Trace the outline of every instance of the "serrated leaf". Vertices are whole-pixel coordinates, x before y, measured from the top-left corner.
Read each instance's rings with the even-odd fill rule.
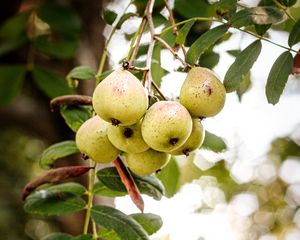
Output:
[[[158,231],[162,226],[163,223],[161,217],[157,215],[150,213],[135,213],[137,214],[132,214],[130,215],[135,221],[139,223],[148,234],[151,235]]]
[[[76,145],[75,141],[71,140],[67,140],[69,141],[65,141],[52,145],[45,150],[43,152],[40,159],[39,163],[41,168],[46,169],[50,168],[54,163],[57,159],[65,157],[73,154],[80,153],[80,152]]]
[[[188,63],[193,64],[195,64],[198,60],[200,56],[205,50],[211,46],[224,35],[227,31],[228,27],[225,25],[221,25],[209,30],[199,37],[191,46],[186,55],[185,59]]]
[[[94,185],[94,186],[93,190],[95,195],[110,197],[119,197],[124,196],[128,193],[127,192],[115,191],[107,187],[100,181]]]
[[[71,240],[72,238],[72,236],[68,234],[62,233],[52,233],[42,238],[42,240]]]
[[[289,46],[291,47],[296,44],[300,41],[300,17],[294,25],[289,35],[288,42]]]
[[[8,65],[6,66],[0,66],[0,106],[5,105],[11,102],[19,93],[21,89],[23,79],[24,79],[26,71],[26,67],[25,66],[17,65]]]
[[[90,106],[68,106],[64,105],[60,107],[60,112],[66,123],[75,133],[85,121],[92,117],[92,107]]]
[[[138,16],[137,15],[136,13],[128,12],[130,13],[126,13],[121,17],[116,25],[116,29],[120,29],[125,21],[134,16]]]
[[[72,91],[71,90],[64,81],[62,77],[55,73],[47,69],[41,67],[35,66],[35,67],[32,72],[33,76],[33,78],[38,87],[47,95],[51,98],[54,98],[61,95],[66,95],[71,93]]]
[[[257,59],[261,51],[261,46],[262,48],[261,42],[260,40],[256,40],[241,52],[239,53],[234,62],[229,68],[225,76],[224,81],[224,85],[226,89],[227,92],[231,92],[236,90],[239,86],[242,80],[243,80],[243,76],[248,73]]]
[[[251,86],[251,75],[249,71],[248,73],[244,75],[242,80],[239,86],[236,91],[237,94],[240,102],[242,99],[243,94],[247,92]]]
[[[178,188],[180,173],[178,165],[174,158],[172,157],[168,163],[164,168],[162,168],[160,172],[155,175],[160,179],[164,186],[165,190],[165,195],[168,197],[172,197],[176,192]]]
[[[160,200],[163,195],[164,191],[164,189],[162,185],[159,181],[159,180],[154,177],[150,176],[141,177],[132,173],[132,175],[141,193],[146,194],[153,197],[154,199],[159,200]],[[115,191],[126,192],[126,188],[125,187],[121,181],[120,177],[115,167],[107,167],[109,168],[104,168],[102,169],[97,172],[97,176],[102,183],[107,187]]]
[[[214,152],[221,152],[227,150],[227,146],[224,140],[220,137],[208,131],[205,131],[205,136],[203,144],[202,144],[201,148],[210,150]]]
[[[195,22],[195,20],[191,20],[193,21],[188,22],[180,29],[176,38],[176,43],[179,44],[184,44],[187,36],[190,30],[194,24]]]
[[[105,11],[103,16],[106,23],[110,25],[112,25],[115,20],[117,17],[117,13],[114,13],[116,12],[109,10],[107,10]]]
[[[86,192],[86,188],[82,185],[78,183],[72,182],[68,182],[70,183],[64,183],[55,185],[51,185],[51,186],[46,188],[46,190],[54,192],[56,191],[61,192],[69,192],[75,194],[73,195],[81,196]]]
[[[79,66],[74,68],[68,73],[67,78],[67,79],[69,78],[79,80],[89,80],[94,78],[96,74],[96,72],[91,69],[87,66]]]
[[[24,208],[26,212],[33,214],[45,215],[49,216],[54,215],[64,215],[80,211],[87,205],[84,200],[71,193],[67,192],[62,192],[58,193],[46,190],[40,190],[28,196],[25,203]]]
[[[267,80],[266,89],[266,94],[268,102],[274,105],[278,102],[282,93],[289,76],[291,73],[293,65],[293,58],[292,54],[288,51],[286,51],[279,56],[274,63],[272,67]]]
[[[149,240],[146,232],[132,217],[128,216],[120,211],[116,209],[106,206],[93,206],[91,210],[91,217],[95,223],[107,229],[113,229],[122,240],[133,240],[131,239],[140,240]]]

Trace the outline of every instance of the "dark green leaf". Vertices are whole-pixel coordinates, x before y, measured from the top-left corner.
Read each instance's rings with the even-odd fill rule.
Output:
[[[227,92],[231,92],[236,90],[239,86],[242,80],[243,80],[243,76],[248,73],[257,59],[261,51],[261,42],[260,40],[256,40],[241,52],[239,53],[234,62],[230,67],[227,72],[224,79],[224,85],[226,89]]]
[[[116,209],[106,206],[93,206],[91,210],[91,217],[95,223],[109,230],[113,229],[122,240],[149,240],[146,232],[132,217],[128,216],[120,211]]]
[[[220,25],[206,32],[197,39],[192,45],[188,51],[185,59],[188,63],[193,64],[195,64],[198,60],[200,56],[205,50],[211,46],[227,32],[228,27],[225,25]]]
[[[141,44],[139,47],[138,52],[136,56],[136,58],[140,58],[139,57],[147,54],[148,49],[149,45],[147,44]]]
[[[258,35],[263,36],[272,25],[272,24],[259,25],[255,24],[255,30]]]
[[[25,203],[24,207],[25,211],[32,214],[49,215],[64,215],[76,212],[82,210],[86,205],[84,200],[71,193],[67,192],[59,192],[59,193],[46,190],[40,190],[28,196]]]
[[[107,187],[101,182],[100,181],[95,184],[93,190],[94,188],[94,193],[97,195],[109,197],[117,197],[124,196],[128,193],[121,191],[116,191],[111,189]]]
[[[78,183],[72,182],[68,182],[70,183],[65,183],[54,185],[51,186],[47,188],[48,191],[57,192],[67,192],[75,194],[73,195],[81,196],[86,192],[86,188],[82,185]]]
[[[48,235],[45,237],[41,239],[43,240],[72,240],[72,236],[68,234],[62,233],[52,233]]]
[[[227,149],[227,146],[224,140],[220,137],[208,131],[205,131],[205,138],[201,148],[210,150],[216,152],[221,152]]]
[[[164,41],[168,43],[169,46],[174,46],[176,39],[176,37],[171,30],[167,32],[160,37],[164,40]],[[169,25],[165,26],[168,27],[169,27]]]
[[[220,57],[220,55],[212,51],[208,51],[206,52],[200,56],[199,63],[199,64],[201,67],[205,67],[211,69],[217,65],[219,61]]]
[[[138,16],[137,15],[136,13],[128,12],[130,13],[126,13],[121,17],[116,26],[116,29],[120,29],[125,21],[134,16]]]
[[[26,37],[18,37],[18,38],[10,40],[6,40],[1,43],[0,48],[0,56],[10,52],[17,49],[18,48],[23,45],[27,41]]]
[[[40,67],[36,66],[33,70],[33,78],[35,82],[42,91],[51,98],[54,98],[61,95],[66,95],[71,93],[71,90],[64,81],[62,77],[55,73],[47,69]]]
[[[291,47],[296,44],[300,41],[300,17],[294,25],[291,31],[288,39],[288,43],[290,47]]]
[[[251,86],[251,75],[249,71],[248,73],[244,75],[242,80],[237,90],[236,91],[237,94],[240,102],[242,99],[243,94],[248,91]]]
[[[96,74],[96,72],[91,69],[87,66],[79,66],[74,68],[68,73],[67,78],[69,78],[79,80],[89,80],[94,78]]]
[[[6,66],[0,66],[0,106],[5,105],[9,103],[17,96],[21,89],[22,83],[23,80],[25,76],[26,68],[23,66],[18,65],[16,66],[12,66],[8,65]]]
[[[297,0],[277,0],[280,4],[286,7],[290,7],[296,4]]]
[[[146,232],[150,235],[151,235],[158,231],[161,227],[163,223],[161,217],[157,215],[150,213],[145,213],[147,214],[141,213],[137,213],[135,214],[131,214],[130,216],[143,227]]]
[[[269,103],[273,104],[274,105],[278,102],[290,74],[292,70],[293,64],[293,57],[292,55],[288,50],[280,55],[274,63],[272,67],[267,80],[266,91],[266,95]]]
[[[28,17],[30,13],[31,12],[24,12],[19,14],[18,14],[7,20],[0,26],[0,37],[2,37],[5,39],[10,39],[10,40],[19,38],[22,36],[20,35],[25,35],[26,26]]]
[[[242,51],[238,49],[233,49],[235,50],[227,50],[226,52],[232,56],[235,57],[239,56],[237,55]]]
[[[225,15],[229,13],[237,11],[236,10],[237,4],[237,0],[221,0],[216,3],[216,8],[218,15]]]
[[[90,106],[68,106],[64,105],[60,107],[60,112],[66,123],[75,133],[85,121],[92,117],[92,107]]]
[[[160,58],[161,50],[161,46],[157,45],[154,48],[152,57],[151,70],[152,77],[156,84],[160,87],[162,79],[162,77],[166,75],[167,71],[161,67],[161,56]]]
[[[159,200],[160,200],[164,192],[164,189],[162,185],[158,179],[154,177],[150,176],[141,177],[132,173],[134,179],[141,193],[146,194],[153,197],[154,199]],[[109,168],[104,168],[100,170],[97,172],[97,176],[102,183],[107,187],[115,191],[126,192],[126,189],[122,182],[118,173],[115,167],[107,167]]]
[[[106,10],[104,13],[104,16],[103,16],[106,23],[110,25],[112,25],[115,20],[117,17],[117,13],[113,12],[115,11]]]
[[[191,20],[193,21],[188,22],[179,30],[178,35],[176,38],[176,43],[180,44],[184,44],[187,36],[190,30],[191,29],[195,22],[195,20]]]
[[[71,155],[80,152],[76,145],[75,141],[74,141],[68,140],[70,141],[65,141],[52,145],[45,150],[44,151],[41,156],[40,161],[39,163],[41,168],[46,169],[50,168],[54,163],[57,159]]]
[[[300,156],[300,147],[298,143],[293,140],[289,137],[283,137],[281,138],[276,138],[276,139],[272,141],[271,147],[271,151],[270,153],[275,156],[279,156],[281,160],[282,162],[290,157],[295,157],[299,158]]]
[[[244,9],[237,12],[231,17],[230,22],[232,26],[232,27],[239,28],[244,27],[242,26],[247,26],[252,24],[252,21],[251,14],[248,9]]]
[[[101,227],[100,232],[98,232],[98,237],[99,237],[104,240],[120,240],[120,239],[116,233],[113,229],[108,230],[108,229]]]
[[[199,17],[199,16],[203,17],[207,17],[212,15],[212,10],[208,2],[204,0],[196,0],[198,1],[192,0],[175,0],[175,2],[174,11],[187,19],[195,17]]]
[[[168,197],[172,197],[176,192],[178,188],[178,185],[180,174],[179,168],[175,159],[172,157],[166,166],[158,173],[156,175],[161,181],[163,184],[165,188],[165,195]]]
[[[93,240],[92,235],[88,234],[86,235],[84,235],[73,237],[72,240],[92,240],[92,238]]]

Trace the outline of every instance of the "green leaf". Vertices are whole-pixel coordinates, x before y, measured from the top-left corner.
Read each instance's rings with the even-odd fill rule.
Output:
[[[195,17],[200,17],[198,16],[204,17],[208,17],[213,14],[212,13],[211,9],[212,10],[208,2],[204,0],[196,0],[198,1],[192,0],[175,0],[174,9],[174,11],[187,19]]]
[[[91,210],[91,217],[95,223],[107,229],[113,229],[122,240],[149,240],[146,232],[132,217],[128,216],[120,211],[116,209],[106,206],[93,206]]]
[[[65,183],[54,185],[52,185],[46,189],[49,191],[56,192],[54,191],[63,192],[67,192],[75,194],[73,195],[81,196],[86,192],[86,188],[82,185],[78,183],[72,182],[67,182],[69,183]]]
[[[45,150],[44,151],[41,156],[39,163],[41,168],[46,169],[50,168],[54,163],[57,159],[65,157],[70,155],[75,154],[80,152],[76,145],[75,141],[69,140],[70,141],[65,141],[52,145]]]
[[[220,55],[212,51],[207,51],[201,55],[199,60],[199,64],[201,67],[205,67],[211,69],[217,65],[219,61],[220,57]]]
[[[210,150],[214,152],[221,152],[227,150],[227,146],[224,140],[220,137],[208,131],[205,131],[205,136],[203,144],[202,144],[201,148]]]
[[[18,95],[20,91],[22,86],[22,82],[25,76],[26,71],[26,67],[25,66],[17,65],[9,65],[5,66],[0,66],[0,107],[9,103]]]
[[[272,25],[273,24],[267,24],[261,25],[255,24],[255,29],[256,33],[260,35],[261,36],[263,36]]]
[[[236,11],[237,1],[238,0],[221,0],[217,2],[216,1],[216,6],[217,14],[220,15],[225,15],[229,13],[229,12],[231,13]]]
[[[297,2],[297,0],[277,0],[280,4],[286,7],[290,7],[296,4]]]
[[[26,11],[18,14],[7,20],[0,26],[0,37],[4,38],[5,39],[10,39],[8,40],[16,39],[21,37],[21,35],[25,35],[26,26],[28,17],[29,17],[30,12],[28,11]]]
[[[132,173],[132,175],[141,193],[146,194],[152,197],[157,200],[161,199],[164,193],[164,189],[162,185],[158,179],[152,176],[147,176],[143,177],[136,175]],[[97,172],[97,176],[102,183],[107,187],[115,191],[124,192],[126,192],[126,189],[122,182],[118,173],[115,167],[107,167],[109,168],[104,168],[100,170]]]
[[[240,102],[242,99],[243,94],[248,91],[251,86],[251,74],[249,71],[248,73],[244,75],[242,80],[237,90],[236,91],[237,94]]]
[[[90,106],[70,106],[62,105],[60,109],[60,112],[66,123],[74,132],[77,132],[81,125],[87,120],[92,117],[92,107]]]
[[[96,74],[96,72],[91,69],[87,66],[79,66],[74,68],[68,73],[67,78],[68,79],[84,80],[89,80],[94,78]]]
[[[293,65],[293,57],[292,55],[288,50],[280,55],[274,63],[272,67],[267,80],[266,89],[266,94],[268,102],[274,105],[278,102],[286,83],[288,79],[288,77],[291,72]]]
[[[48,216],[53,215],[64,215],[76,212],[82,210],[86,205],[84,200],[71,193],[67,192],[59,192],[59,193],[46,190],[40,190],[28,196],[25,203],[24,208],[26,212],[33,214],[48,215]]]
[[[114,230],[112,229],[109,230],[103,227],[102,226],[99,233],[98,231],[98,237],[99,237],[104,240],[120,240],[120,239]]]
[[[72,240],[92,240],[92,235],[88,234],[84,235],[78,236],[72,238]]]
[[[130,13],[126,13],[121,17],[116,26],[116,29],[120,29],[125,21],[134,16],[138,16],[137,15],[136,13],[128,12]]]
[[[191,46],[186,55],[185,59],[188,63],[193,64],[197,62],[200,56],[205,50],[211,46],[224,35],[227,31],[228,27],[225,25],[220,25],[206,32],[197,39]]]
[[[152,77],[156,84],[160,87],[162,79],[162,77],[166,75],[168,72],[164,69],[161,66],[161,56],[160,58],[161,51],[161,47],[160,45],[156,45],[154,48],[152,56],[151,71]]]
[[[300,41],[300,17],[294,25],[291,31],[288,39],[288,43],[290,47],[291,47],[296,44]]]
[[[72,236],[68,234],[62,233],[52,233],[48,235],[45,237],[41,239],[43,240],[72,240]]]
[[[242,10],[241,10],[232,15],[229,22],[231,23],[231,26],[237,28],[242,28],[240,27],[251,25],[252,22],[251,15],[248,9],[244,9]]]
[[[27,42],[27,38],[25,37],[17,37],[19,38],[9,40],[5,40],[1,43],[0,48],[0,56],[1,56],[14,50],[15,50]]]
[[[158,173],[156,175],[161,181],[163,184],[165,188],[165,194],[167,197],[171,197],[177,192],[179,179],[180,175],[180,171],[177,163],[173,157],[172,157],[166,166]]]
[[[106,23],[110,25],[112,25],[115,20],[117,17],[117,13],[113,12],[115,11],[106,10],[104,13],[103,17]]]
[[[236,90],[239,86],[242,80],[243,80],[243,76],[248,73],[257,59],[261,51],[261,46],[262,48],[261,42],[260,40],[256,40],[241,52],[239,53],[234,62],[229,68],[225,76],[224,81],[224,85],[226,89],[227,92],[231,92]]]
[[[107,187],[100,181],[94,185],[93,191],[94,189],[94,194],[102,196],[111,197],[119,197],[124,196],[128,193],[121,191],[115,191]]]
[[[163,223],[161,217],[157,215],[150,213],[145,213],[147,214],[141,213],[137,213],[135,214],[131,214],[130,216],[143,227],[146,232],[150,235],[154,234],[156,232],[161,228]]]
[[[40,67],[37,66],[32,70],[33,78],[38,87],[47,95],[51,98],[54,98],[61,95],[66,95],[71,93],[71,90],[64,81],[62,77],[55,73],[47,69]]]
[[[194,24],[195,22],[195,20],[191,20],[193,21],[188,22],[180,29],[176,38],[176,43],[179,44],[184,44],[187,36],[190,30]]]

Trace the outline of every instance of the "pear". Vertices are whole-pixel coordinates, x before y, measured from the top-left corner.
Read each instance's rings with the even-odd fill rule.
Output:
[[[151,174],[155,172],[160,169],[167,164],[170,158],[170,155],[166,153],[156,151],[152,149],[148,149],[147,151],[139,153],[126,153],[125,156],[128,168],[134,173],[141,176],[146,176]]]
[[[94,91],[92,100],[94,109],[99,116],[106,121],[110,122],[114,125],[120,125],[127,126],[132,125],[136,123],[142,118],[146,111],[148,107],[148,95],[140,81],[132,74],[129,71],[121,69],[117,69],[109,75],[102,81],[98,84]]]
[[[169,152],[174,150],[184,144],[184,143],[188,138],[191,133],[192,129],[192,119],[189,113],[180,103],[173,101],[160,101],[153,104],[148,110],[142,122],[142,134],[143,138],[148,145],[155,150],[163,152]]]
[[[139,121],[139,122],[131,126],[115,126],[111,125],[108,127],[107,134],[109,139],[114,146],[121,150],[125,152],[132,153],[137,153],[146,151],[149,147],[145,142],[142,137],[141,128],[141,121]]]
[[[199,148],[202,144],[204,140],[205,132],[200,120],[198,119],[193,119],[193,124],[192,131],[189,137],[185,143],[180,147],[169,153],[172,155],[183,155],[183,154],[187,156],[189,155],[189,153]]]
[[[112,145],[107,136],[107,128],[110,124],[105,121],[96,115],[83,123],[78,130],[76,134],[76,144],[80,151],[96,162],[103,163],[107,163],[112,161],[116,159],[119,153],[118,149]]]
[[[201,117],[199,118],[207,117],[211,117],[215,115],[221,111],[224,105],[225,101],[226,92],[224,87],[222,83],[214,73],[214,72],[209,69],[200,67],[193,67],[189,72],[181,88],[180,95],[180,103],[187,108],[190,113],[193,117]]]

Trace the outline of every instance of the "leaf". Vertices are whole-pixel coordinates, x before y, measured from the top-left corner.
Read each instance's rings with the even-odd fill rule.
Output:
[[[205,131],[205,136],[203,144],[202,144],[201,148],[210,150],[214,152],[221,152],[227,150],[227,146],[224,140],[220,137],[208,131]]]
[[[164,189],[162,185],[159,181],[159,180],[152,176],[141,177],[132,173],[132,175],[141,193],[146,194],[154,198],[154,199],[159,200],[163,197]],[[115,191],[126,192],[126,188],[125,187],[122,183],[119,175],[115,167],[107,167],[109,168],[104,168],[102,169],[97,172],[97,176],[102,183],[107,187]]]
[[[289,46],[291,47],[298,43],[300,40],[300,17],[294,25],[289,35],[288,42]]]
[[[156,84],[160,87],[163,75],[164,77],[168,71],[167,71],[161,67],[161,56],[160,58],[161,51],[161,47],[160,45],[156,45],[154,48],[152,57],[151,70],[152,77]]]
[[[91,210],[91,217],[95,223],[107,229],[113,229],[122,240],[149,240],[146,232],[132,217],[128,216],[120,211],[116,209],[106,206],[93,206]]]
[[[289,73],[290,75],[292,70],[293,64],[293,59],[292,55],[288,50],[280,55],[274,63],[272,67],[267,80],[266,89],[266,94],[268,102],[274,105],[278,102],[288,79]]]
[[[161,181],[163,183],[165,190],[165,195],[168,197],[172,197],[176,192],[178,188],[178,184],[180,175],[180,171],[178,166],[177,163],[173,157],[172,157],[166,166],[158,173],[156,175]]]
[[[100,77],[101,82],[103,79],[104,79],[114,71],[115,70],[108,70],[104,72],[103,72]]]
[[[29,213],[33,214],[46,215],[50,216],[53,215],[57,215],[57,216],[69,214],[83,210],[86,205],[84,200],[71,193],[65,192],[60,192],[58,193],[45,190],[41,190],[32,194],[27,198],[24,206],[24,210]]]
[[[94,194],[102,196],[111,197],[119,197],[124,196],[128,193],[126,192],[115,191],[107,187],[100,181],[95,184],[93,189],[94,193]]]
[[[212,13],[209,3],[206,1],[200,0],[202,1],[186,0],[175,0],[174,7],[175,12],[180,14],[182,16],[187,19],[195,17],[200,17],[198,16],[204,17],[208,17],[213,14]]]
[[[68,234],[62,233],[52,233],[48,235],[47,236],[42,238],[42,240],[71,240],[72,238],[72,236]]]
[[[78,183],[72,182],[67,182],[69,183],[65,183],[54,185],[52,185],[46,189],[49,191],[53,191],[52,192],[56,191],[61,192],[69,192],[75,194],[73,195],[81,196],[86,192],[86,188],[82,185]]]
[[[277,0],[280,4],[286,7],[290,7],[296,4],[297,2],[297,0]]]
[[[98,237],[99,237],[104,240],[120,240],[120,239],[114,230],[112,229],[109,230],[103,227],[102,226],[99,233],[98,231]]]
[[[10,40],[5,40],[1,43],[0,48],[0,56],[4,55],[12,51],[17,49],[21,46],[27,42],[27,41],[26,37],[18,37],[18,38]]]
[[[226,89],[227,92],[231,92],[236,90],[239,86],[241,82],[243,79],[243,75],[247,74],[250,70],[260,54],[262,45],[260,40],[256,40],[241,52],[239,53],[234,62],[229,68],[225,76],[224,81],[224,85]]]
[[[80,127],[84,122],[92,117],[92,111],[93,111],[91,106],[68,106],[64,105],[60,107],[60,112],[66,123],[74,132],[77,132]]]
[[[136,13],[128,12],[130,13],[126,13],[121,17],[116,25],[116,29],[120,29],[125,21],[134,16],[138,16],[137,15]]]
[[[32,72],[33,76],[33,78],[38,87],[47,95],[51,98],[53,98],[62,95],[70,94],[71,90],[64,81],[62,77],[51,71],[45,68],[44,68],[36,66],[35,67]]]
[[[104,13],[103,17],[106,23],[110,25],[112,25],[115,20],[117,17],[117,13],[113,12],[115,11],[106,10]]]
[[[221,0],[217,2],[216,3],[216,12],[219,16],[223,16],[228,14],[229,12],[229,16],[231,13],[235,13],[237,4],[237,0]]]
[[[65,141],[52,145],[45,150],[43,152],[40,158],[39,163],[40,167],[44,169],[48,169],[52,167],[54,163],[57,159],[65,157],[73,154],[80,153],[80,152],[76,145],[75,141],[71,140],[67,140],[69,141]]]
[[[66,78],[69,79],[69,78],[79,80],[89,80],[94,78],[96,74],[96,72],[91,69],[87,66],[79,66],[74,68],[68,73],[68,74]]]
[[[28,10],[27,12],[23,12],[16,15],[10,18],[3,23],[0,27],[0,37],[5,38],[3,39],[8,39],[10,40],[19,38],[23,35],[25,35],[26,26],[28,17],[29,17],[30,12]]]
[[[261,25],[255,24],[255,30],[258,35],[263,36],[272,25],[273,24],[267,24]]]
[[[242,99],[243,94],[248,91],[251,86],[251,75],[249,71],[248,73],[244,75],[242,80],[237,90],[236,91],[237,94],[240,102]]]
[[[194,24],[195,22],[195,20],[193,20],[188,22],[180,29],[176,38],[176,43],[179,44],[184,44],[187,36],[190,30]]]
[[[20,91],[22,86],[22,82],[24,79],[26,71],[26,67],[25,66],[17,65],[9,65],[5,66],[0,66],[0,107],[9,103],[18,95]]]
[[[156,232],[161,228],[163,223],[161,217],[157,215],[150,213],[143,214],[139,213],[135,213],[137,214],[131,214],[130,216],[143,227],[146,232],[150,235],[154,234]]]
[[[185,59],[188,63],[193,64],[197,62],[200,56],[205,50],[211,46],[227,32],[228,27],[225,25],[221,25],[209,30],[200,36],[191,46],[186,55]]]
[[[211,69],[217,65],[219,61],[220,57],[220,55],[212,51],[207,51],[201,55],[199,60],[199,64],[201,67],[205,67]]]
[[[92,235],[90,234],[84,234],[86,235],[77,236],[72,238],[72,240],[92,240]]]

